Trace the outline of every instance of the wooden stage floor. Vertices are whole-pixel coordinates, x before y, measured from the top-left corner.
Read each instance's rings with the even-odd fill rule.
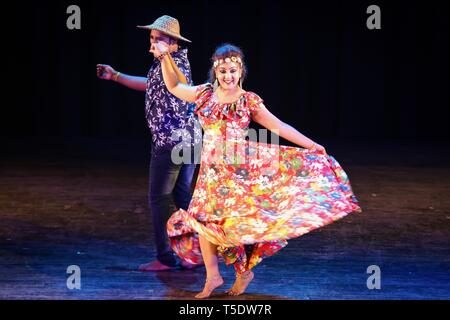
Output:
[[[145,147],[138,144],[127,149],[141,148],[141,153],[130,161],[114,152],[108,154],[108,146],[102,145],[105,151],[100,158],[62,148],[60,154],[46,152],[62,147],[55,146],[43,151],[36,147],[34,157],[25,152],[0,158],[0,299],[192,299],[194,294],[203,287],[204,269],[154,273],[137,271],[137,266],[152,259],[154,255],[150,213],[147,209],[147,154],[143,151]],[[328,150],[341,164],[349,175],[354,191],[363,209],[363,213],[350,215],[342,220],[289,242],[288,246],[274,256],[265,260],[255,270],[256,277],[244,295],[232,299],[450,299],[449,241],[450,211],[450,166],[447,146],[417,147],[413,144],[378,143],[349,146],[344,144],[331,144]],[[66,270],[69,265],[78,265],[81,270],[81,289],[69,290],[66,284],[67,276]],[[381,268],[381,289],[368,290],[366,283],[368,276],[367,267],[375,264]],[[226,286],[213,295],[212,299],[230,299],[223,292],[233,282],[233,270],[222,265]]]

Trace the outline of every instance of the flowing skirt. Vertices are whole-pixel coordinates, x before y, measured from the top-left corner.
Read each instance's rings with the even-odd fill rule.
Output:
[[[220,163],[209,161],[209,155],[203,154],[198,177],[192,200],[187,211],[182,209],[175,212],[168,221],[167,228],[173,250],[182,258],[192,263],[202,263],[202,258],[198,238],[200,234],[218,247],[218,252],[227,264],[234,264],[237,273],[242,273],[252,268],[264,258],[275,253],[286,245],[288,239],[295,238],[340,219],[352,212],[362,212],[354,195],[347,175],[335,158],[318,151],[286,146],[273,146],[263,143],[249,141],[244,151],[249,161],[242,163],[231,161]]]

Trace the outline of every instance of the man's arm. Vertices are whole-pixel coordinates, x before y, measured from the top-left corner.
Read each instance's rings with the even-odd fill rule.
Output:
[[[146,91],[146,86],[147,78],[145,77],[133,76],[122,73],[115,70],[109,65],[97,64],[97,76],[102,79],[107,80],[111,80],[132,89],[139,91]]]
[[[114,81],[129,88],[140,91],[146,91],[146,86],[147,78],[145,77],[133,76],[121,73],[116,73],[113,77],[113,81]]]

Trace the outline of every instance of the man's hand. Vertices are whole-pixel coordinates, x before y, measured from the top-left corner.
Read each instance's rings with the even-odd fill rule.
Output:
[[[101,79],[107,80],[111,80],[116,73],[117,73],[111,66],[102,64],[97,64],[97,76]]]

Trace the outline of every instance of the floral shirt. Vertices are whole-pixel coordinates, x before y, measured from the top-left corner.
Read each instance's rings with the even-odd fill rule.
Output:
[[[152,149],[157,152],[170,150],[177,145],[187,147],[193,146],[194,142],[198,143],[201,137],[201,128],[196,125],[196,121],[193,113],[194,105],[185,101],[179,99],[170,93],[165,85],[162,75],[161,64],[156,58],[148,73],[145,102],[145,114],[152,136]],[[182,49],[171,54],[176,64],[180,70],[185,76],[189,84],[192,85],[191,72],[190,65],[187,56],[187,49]]]

